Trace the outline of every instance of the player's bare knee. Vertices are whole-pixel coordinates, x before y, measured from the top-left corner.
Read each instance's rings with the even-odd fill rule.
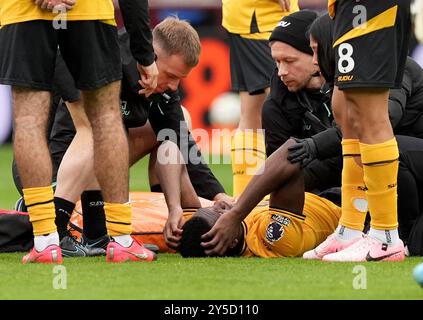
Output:
[[[184,161],[181,153],[178,147],[174,142],[167,140],[163,142],[162,142],[157,151],[157,155],[156,168],[158,165],[177,164],[184,164]]]

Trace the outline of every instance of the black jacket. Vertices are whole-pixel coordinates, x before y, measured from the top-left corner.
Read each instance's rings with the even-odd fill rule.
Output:
[[[265,129],[266,151],[267,155],[269,156],[291,137],[302,138],[307,138],[334,126],[333,117],[330,101],[330,93],[326,87],[314,92],[303,90],[294,93],[289,91],[277,75],[277,69],[275,69],[271,79],[271,83],[270,92],[264,103],[262,115],[263,127]]]

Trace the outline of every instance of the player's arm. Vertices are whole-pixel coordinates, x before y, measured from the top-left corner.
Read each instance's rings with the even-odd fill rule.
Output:
[[[184,223],[183,218],[183,211],[181,203],[181,181],[183,166],[185,166],[183,157],[181,157],[179,150],[175,148],[173,142],[165,141],[160,146],[157,153],[157,160],[156,164],[157,172],[164,194],[169,213],[168,218],[163,231],[166,243],[170,248],[177,249],[182,235],[182,227]]]
[[[134,57],[138,62],[137,67],[141,77],[140,83],[144,89],[141,93],[147,96],[152,94],[157,85],[158,70],[155,61],[155,56],[152,44],[152,35],[150,27],[150,19],[148,9],[148,0],[119,0],[119,4],[122,14],[125,26],[130,36],[130,45],[131,51]]]

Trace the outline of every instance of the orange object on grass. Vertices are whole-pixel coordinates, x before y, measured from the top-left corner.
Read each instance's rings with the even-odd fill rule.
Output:
[[[132,206],[132,236],[144,243],[154,244],[158,246],[161,252],[174,252],[172,249],[168,248],[164,240],[163,231],[164,226],[168,217],[168,211],[164,195],[163,193],[145,192],[130,192],[130,202]],[[81,235],[83,228],[82,210],[80,201],[78,201],[70,221],[71,232],[79,239]],[[213,205],[213,202],[206,199],[200,199],[203,206],[209,206]]]

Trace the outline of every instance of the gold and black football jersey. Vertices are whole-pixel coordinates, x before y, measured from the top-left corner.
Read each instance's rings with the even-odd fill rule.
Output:
[[[300,215],[276,208],[262,207],[258,206],[251,212],[243,222],[244,230],[244,247],[241,255],[246,256],[257,256],[265,258],[280,257],[293,257],[300,256],[305,252],[314,248],[326,239],[336,229],[341,213],[341,208],[330,201],[326,199],[310,193],[306,193],[303,211]]]
[[[298,0],[291,0],[291,7],[289,12],[284,12],[277,0],[222,0],[222,24],[225,29],[232,33],[243,35],[244,37],[261,39],[259,38],[267,39],[277,24],[283,17],[299,10]],[[260,34],[264,34],[264,36],[260,36]]]
[[[114,8],[112,0],[78,0],[72,9],[64,13],[59,11],[55,13],[47,10],[44,10],[34,3],[34,0],[0,0],[0,23],[2,26],[15,23],[36,20],[49,20],[62,19],[66,18],[68,21],[85,20],[103,20],[105,23],[114,24]]]

